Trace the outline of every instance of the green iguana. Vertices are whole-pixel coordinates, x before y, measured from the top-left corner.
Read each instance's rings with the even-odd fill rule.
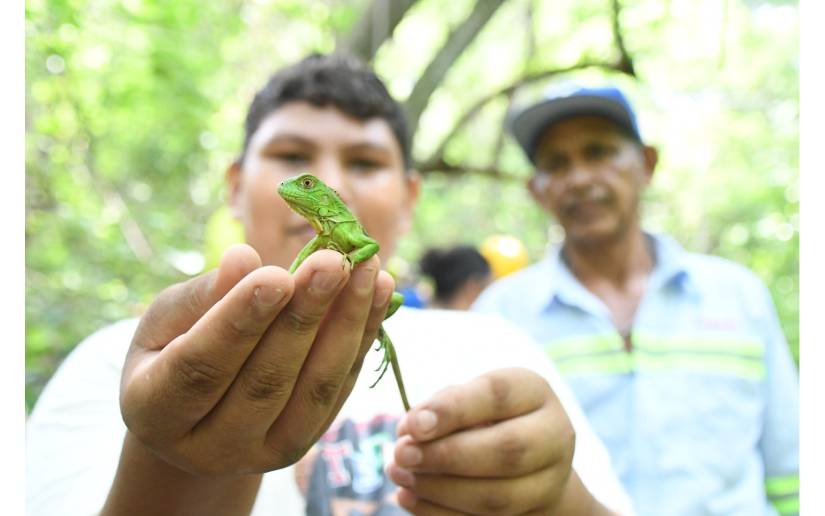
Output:
[[[299,253],[289,270],[292,274],[310,254],[321,249],[332,249],[344,254],[345,260],[353,266],[368,259],[379,251],[379,244],[369,236],[335,191],[311,174],[303,174],[280,182],[278,193],[293,210],[309,221],[317,234]],[[379,377],[370,387],[375,387],[391,364],[405,410],[409,411],[410,407],[407,398],[395,349],[382,324],[379,329],[377,351],[383,350],[384,354],[381,363],[376,371],[381,370]],[[385,319],[394,314],[403,302],[403,295],[394,291],[386,314]]]

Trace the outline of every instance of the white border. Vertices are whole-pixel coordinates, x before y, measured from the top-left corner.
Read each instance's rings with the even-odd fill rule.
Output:
[[[2,312],[3,342],[0,347],[2,370],[0,374],[0,408],[4,416],[0,431],[0,455],[3,459],[2,477],[0,483],[3,487],[2,513],[11,515],[24,514],[24,474],[25,403],[24,399],[25,313],[24,307],[25,291],[24,270],[25,234],[24,230],[25,196],[24,164],[25,118],[24,1],[0,1],[0,19],[2,23],[0,38],[3,50],[0,65],[3,70],[0,95],[3,103],[0,119],[0,140],[3,144],[3,184],[0,205],[4,225],[2,263]]]
[[[820,0],[803,0],[800,6],[801,23],[800,126],[800,166],[801,172],[800,229],[800,362],[801,398],[802,411],[800,425],[802,443],[800,462],[802,515],[825,514],[825,492],[820,485],[825,471],[823,464],[825,457],[823,442],[825,431],[822,412],[823,372],[825,357],[822,317],[824,285],[822,272],[825,265],[823,226],[825,219],[825,204],[823,200],[823,137],[825,81],[822,66],[823,31],[822,24],[825,20],[825,4]]]

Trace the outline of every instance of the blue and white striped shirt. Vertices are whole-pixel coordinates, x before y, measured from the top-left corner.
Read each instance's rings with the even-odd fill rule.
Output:
[[[552,250],[543,261],[500,280],[485,291],[473,306],[476,311],[499,313],[531,334],[565,375],[595,429],[609,449],[615,468],[641,515],[695,516],[702,515],[793,515],[799,513],[799,405],[798,374],[781,331],[770,295],[762,282],[746,268],[722,258],[685,252],[671,237],[648,235],[654,244],[656,263],[635,317],[631,336],[632,348],[628,353],[604,303],[580,284],[562,260],[559,247]]]

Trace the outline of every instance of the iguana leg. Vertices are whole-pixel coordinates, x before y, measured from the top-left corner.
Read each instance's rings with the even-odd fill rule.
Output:
[[[326,243],[326,239],[322,239],[319,235],[317,235],[304,246],[296,257],[289,269],[289,273],[294,273],[300,264],[312,253],[324,247]]]
[[[395,349],[388,335],[382,325],[379,329],[378,337],[379,343],[377,350],[383,349],[384,353],[382,361],[377,370],[381,370],[379,377],[369,388],[373,388],[381,379],[390,365],[392,366],[393,372],[405,411],[410,411],[410,406],[407,397]]]
[[[399,307],[403,304],[404,298],[403,294],[397,292],[393,292],[386,314],[384,320],[388,319],[390,317],[397,311]]]
[[[334,240],[330,239],[327,244],[325,248],[335,250],[343,255],[342,262],[342,269],[345,270],[347,269],[346,264],[349,263],[349,270],[351,271],[354,267],[356,262],[353,261],[348,253],[335,242]]]
[[[364,261],[376,254],[379,250],[379,245],[373,241],[372,243],[368,243],[362,246],[357,248],[347,255],[350,262],[354,265]]]

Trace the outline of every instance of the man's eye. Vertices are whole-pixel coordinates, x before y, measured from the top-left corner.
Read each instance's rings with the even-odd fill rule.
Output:
[[[600,159],[605,157],[610,154],[610,150],[607,146],[601,145],[590,145],[585,150],[585,156],[590,159]]]
[[[303,154],[290,152],[274,152],[269,156],[272,158],[286,163],[293,164],[305,164],[308,160],[307,156]]]
[[[371,171],[376,169],[380,167],[379,163],[373,160],[365,159],[354,159],[349,162],[350,168],[361,171]]]
[[[543,172],[549,174],[555,174],[563,170],[565,166],[564,160],[558,159],[551,159],[539,164],[539,169]]]

